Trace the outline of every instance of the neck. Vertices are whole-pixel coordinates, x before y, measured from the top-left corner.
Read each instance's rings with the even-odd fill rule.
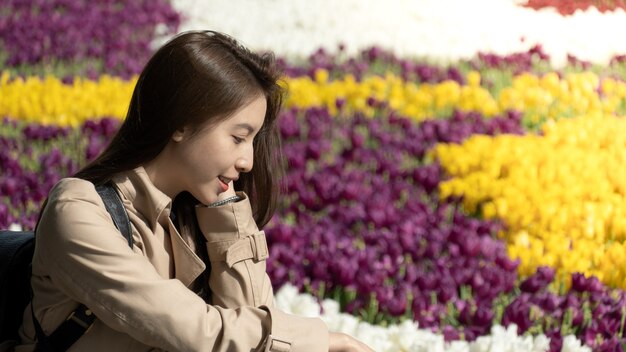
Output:
[[[145,164],[144,167],[148,176],[153,184],[160,190],[173,200],[176,196],[181,191],[181,187],[174,181],[177,179],[170,174],[172,167],[172,163],[167,161],[166,153],[162,153],[153,160]]]

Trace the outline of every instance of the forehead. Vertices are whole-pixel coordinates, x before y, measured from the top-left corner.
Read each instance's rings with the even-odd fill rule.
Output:
[[[247,105],[245,105],[233,113],[224,123],[230,127],[242,127],[239,125],[246,124],[252,126],[254,130],[258,130],[263,124],[267,108],[267,102],[264,96],[253,98]]]

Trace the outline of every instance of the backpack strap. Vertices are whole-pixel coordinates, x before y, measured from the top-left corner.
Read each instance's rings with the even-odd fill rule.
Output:
[[[103,200],[107,210],[110,214],[117,228],[127,240],[129,247],[133,246],[132,234],[130,225],[130,221],[121,199],[115,189],[112,182],[110,181],[107,183],[96,187],[97,191]]]
[[[68,317],[50,336],[46,336],[34,314],[32,303],[31,304],[31,311],[38,341],[36,351],[50,352],[55,351],[65,351],[71,347],[94,323],[96,316],[85,305],[80,304]],[[109,212],[115,225],[127,240],[130,247],[132,248],[132,234],[129,219],[121,199],[117,193],[112,182],[110,181],[102,185],[97,186],[96,190],[103,200],[107,211]]]

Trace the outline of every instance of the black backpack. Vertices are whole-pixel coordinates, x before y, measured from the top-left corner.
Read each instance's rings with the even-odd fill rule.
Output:
[[[33,232],[19,231],[0,231],[0,341],[11,340],[18,340],[18,329],[22,322],[22,317],[24,309],[30,300],[30,266],[32,259],[35,244]]]
[[[32,294],[30,283],[32,259],[35,245],[34,231],[10,231],[2,230],[0,234],[0,343],[10,340],[19,341],[18,329],[21,325],[26,306],[30,302]],[[93,322],[95,318],[87,308],[81,304],[60,327],[47,337],[43,332],[33,313],[33,318],[37,332],[38,345],[36,350],[45,351],[65,351],[81,336]],[[116,226],[128,241],[129,245],[132,249],[132,238],[129,220],[122,202],[114,188],[113,184],[109,182],[96,188],[113,220]]]

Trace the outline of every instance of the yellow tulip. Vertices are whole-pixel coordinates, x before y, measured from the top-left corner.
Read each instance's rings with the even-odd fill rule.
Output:
[[[461,145],[439,144],[431,152],[431,156],[437,159],[452,178],[440,184],[440,197],[462,196],[466,209],[480,212],[486,218],[499,217],[507,226],[508,231],[500,235],[507,241],[509,255],[521,259],[520,275],[529,275],[540,265],[550,265],[556,269],[560,284],[568,285],[566,278],[575,271],[604,278],[606,284],[621,287],[626,277],[626,265],[616,265],[626,261],[623,254],[626,247],[626,152],[626,119],[596,112],[575,118],[552,121],[543,125],[542,135],[529,135],[472,136]],[[584,89],[590,89],[596,82],[592,77],[584,76],[579,78]],[[518,85],[536,82],[531,76],[526,76]]]
[[[57,78],[50,76],[42,78],[37,77],[17,78],[12,79],[8,73],[3,72],[0,78],[0,114],[27,122],[36,122],[44,124],[52,124],[77,126],[89,119],[107,116],[123,119],[125,115],[137,78],[127,81],[107,76],[100,77],[98,81],[93,81],[79,77],[74,78],[73,84],[65,84]]]
[[[374,115],[376,109],[368,105],[368,98],[384,101],[394,110],[417,121],[435,117],[446,116],[453,110],[476,111],[487,117],[495,116],[511,109],[522,111],[528,119],[538,124],[544,121],[569,117],[585,113],[614,114],[626,109],[626,84],[611,78],[601,80],[597,75],[587,72],[571,74],[561,78],[554,72],[539,76],[527,73],[514,77],[510,86],[502,88],[496,96],[480,85],[482,79],[480,72],[470,71],[466,76],[468,84],[463,87],[451,79],[437,84],[420,84],[404,81],[398,76],[391,73],[380,76],[367,76],[358,82],[352,74],[332,79],[328,70],[318,69],[313,75],[313,79],[308,77],[284,78],[280,84],[289,89],[285,107],[327,107],[332,114],[338,114],[337,101],[342,99],[344,112],[348,114],[358,111],[370,116]],[[77,77],[72,84],[64,84],[55,77],[12,78],[6,71],[0,75],[0,113],[20,120],[77,125],[90,118],[105,116],[124,117],[136,80],[125,81],[114,77],[104,76],[95,81]]]

